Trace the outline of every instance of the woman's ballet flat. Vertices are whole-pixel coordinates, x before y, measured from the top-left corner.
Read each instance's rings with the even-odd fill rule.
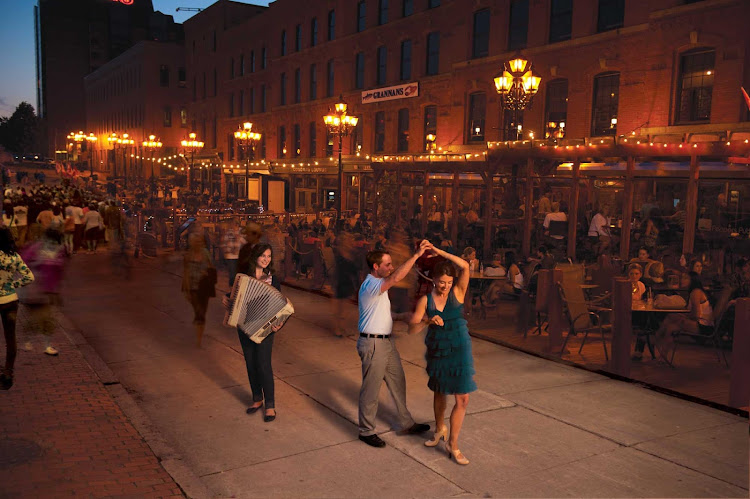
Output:
[[[465,465],[469,465],[469,460],[464,456],[459,449],[452,450],[447,443],[445,447],[448,452],[449,458],[453,458],[458,464]]]
[[[433,439],[425,442],[424,445],[430,447],[434,447],[438,445],[441,439],[447,442],[447,437],[448,431],[447,426],[443,426],[440,430],[435,432]]]

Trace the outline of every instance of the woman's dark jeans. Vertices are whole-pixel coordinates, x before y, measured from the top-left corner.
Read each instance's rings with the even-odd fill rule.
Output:
[[[271,361],[272,357],[272,349],[275,333],[271,333],[259,344],[255,343],[243,332],[238,327],[238,334],[243,351],[254,402],[264,401],[265,407],[267,409],[275,408],[274,387],[274,383],[272,365]]]

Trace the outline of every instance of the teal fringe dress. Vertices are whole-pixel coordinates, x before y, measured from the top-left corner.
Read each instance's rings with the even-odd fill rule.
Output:
[[[475,372],[473,364],[471,340],[463,311],[464,305],[458,301],[451,289],[443,312],[437,310],[431,292],[428,296],[427,307],[428,318],[439,314],[443,320],[445,326],[429,325],[425,340],[426,348],[426,369],[429,377],[428,386],[433,392],[445,394],[466,394],[476,390],[477,386],[473,379]]]

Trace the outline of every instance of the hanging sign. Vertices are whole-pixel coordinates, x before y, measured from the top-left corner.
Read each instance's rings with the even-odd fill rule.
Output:
[[[365,91],[362,92],[362,104],[366,104],[398,99],[416,97],[419,95],[419,91],[418,82],[404,84]]]
[[[112,0],[112,1],[121,3],[125,5],[132,5],[134,2],[134,0]]]

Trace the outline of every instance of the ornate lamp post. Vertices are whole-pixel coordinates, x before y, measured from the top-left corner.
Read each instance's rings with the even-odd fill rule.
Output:
[[[187,177],[188,177],[188,183],[191,191],[193,190],[194,178],[193,169],[194,171],[194,159],[195,151],[204,148],[204,142],[196,140],[196,133],[190,132],[187,140],[181,140],[181,145],[185,150],[190,152],[191,157],[191,161],[190,166]]]
[[[253,124],[250,122],[245,122],[239,126],[237,131],[235,131],[234,136],[242,150],[245,157],[245,198],[248,199],[249,189],[249,163],[254,157],[255,144],[261,140],[262,135],[256,132],[252,132],[252,128]]]
[[[340,96],[339,102],[335,104],[335,111],[323,117],[329,133],[338,135],[338,163],[337,184],[338,192],[336,205],[337,215],[337,219],[341,218],[344,190],[342,183],[342,151],[343,137],[348,135],[356,128],[358,121],[358,117],[347,114],[347,105]]]
[[[532,64],[526,60],[519,57],[505,63],[502,74],[495,77],[494,80],[497,92],[500,96],[503,108],[512,112],[512,123],[514,131],[514,139],[519,139],[520,126],[518,122],[519,112],[527,108],[536,94],[538,90],[541,78],[533,74],[531,70]]]
[[[123,150],[123,167],[124,187],[127,188],[127,168],[126,151],[128,147],[134,145],[134,140],[129,138],[129,134],[124,133],[121,138],[117,138],[117,143]],[[116,160],[115,165],[116,167]]]
[[[156,135],[149,135],[148,140],[141,142],[144,148],[150,151],[151,171],[151,196],[153,200],[153,198],[156,190],[154,168],[154,152],[162,147],[162,142],[157,140]]]
[[[432,133],[430,133],[425,136],[426,142],[426,148],[428,152],[432,152],[435,151],[436,147],[436,135]]]

